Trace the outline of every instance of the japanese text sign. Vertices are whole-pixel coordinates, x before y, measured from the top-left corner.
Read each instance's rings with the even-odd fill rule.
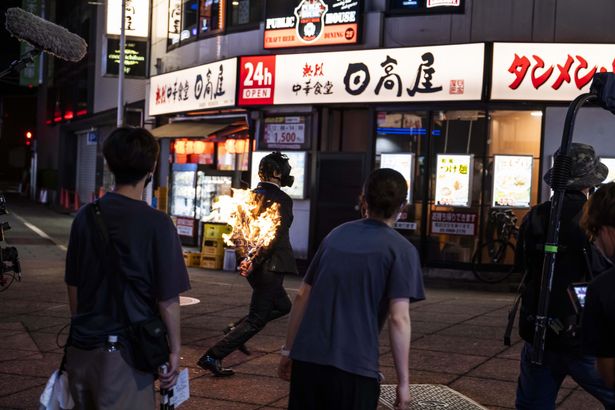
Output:
[[[470,213],[444,212],[431,212],[431,234],[444,234],[470,236],[476,235],[477,229],[478,215]]]
[[[458,101],[481,99],[483,78],[484,44],[455,45],[369,50],[251,57],[241,58],[240,67],[240,105],[258,105],[379,102]]]
[[[396,153],[382,153],[381,156],[380,168],[389,168],[400,172],[405,179],[408,185],[408,192],[406,200],[410,203],[412,188],[411,183],[414,169],[413,168],[414,154]]]
[[[458,155],[438,154],[437,156],[435,204],[443,206],[469,207],[470,203],[472,167],[472,155]]]
[[[615,68],[615,45],[601,44],[503,43],[494,43],[493,66],[491,94],[491,99],[518,100],[571,101],[579,95],[588,92],[594,74],[598,72],[613,72]]]
[[[125,35],[135,37],[149,37],[149,25],[150,15],[149,10],[150,4],[150,0],[125,0]],[[107,0],[107,34],[116,35],[121,35],[121,29],[122,0]]]
[[[149,115],[155,115],[177,112],[235,106],[237,58],[233,58],[196,67],[151,77],[149,96]]]
[[[264,35],[264,48],[269,49],[287,47],[297,47],[342,44],[354,44],[358,42],[359,24],[363,5],[362,0],[267,0],[265,28]]]
[[[525,208],[530,208],[533,167],[533,156],[494,155],[493,185],[493,194],[492,207],[498,207]]]
[[[263,135],[259,145],[259,149],[307,149],[309,144],[306,144],[306,117],[302,116],[285,116],[283,117],[269,117],[265,118]]]

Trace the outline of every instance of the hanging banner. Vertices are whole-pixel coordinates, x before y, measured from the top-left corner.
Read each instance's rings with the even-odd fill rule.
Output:
[[[382,153],[381,155],[380,168],[388,168],[396,170],[404,176],[408,186],[408,192],[406,200],[411,203],[411,195],[412,189],[411,180],[413,173],[414,154],[408,153]]]
[[[530,208],[533,168],[533,156],[494,155],[493,185],[493,191],[492,207],[526,208]]]
[[[564,44],[542,43],[494,43],[491,94],[491,99],[512,100],[571,101],[582,93],[588,92],[594,74],[598,72],[615,72],[615,44]]]
[[[471,187],[472,165],[473,155],[460,155],[438,154],[437,157],[436,182],[435,204],[441,206],[466,207],[470,207],[471,203]]]
[[[258,105],[381,102],[458,101],[481,100],[483,80],[484,44],[456,45],[366,50],[339,52],[257,56],[242,57],[240,61],[240,84],[239,105]]]
[[[168,113],[235,106],[237,58],[232,58],[212,63],[151,77],[150,81],[149,102],[149,115],[155,115]]]
[[[125,0],[125,35],[131,37],[149,37],[149,22],[150,18],[149,14],[150,0]],[[107,0],[107,35],[121,35],[121,29],[122,0]]]
[[[363,2],[355,0],[267,0],[265,28],[264,35],[264,48],[266,49],[344,44],[356,44],[358,40]]]

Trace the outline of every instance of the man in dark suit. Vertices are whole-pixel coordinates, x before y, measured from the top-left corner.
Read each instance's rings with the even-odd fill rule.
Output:
[[[202,368],[210,371],[216,376],[233,376],[234,370],[222,367],[222,359],[238,349],[249,355],[245,345],[247,341],[265,327],[268,322],[288,314],[291,308],[291,302],[283,286],[284,273],[297,273],[297,268],[289,236],[289,230],[293,220],[292,199],[280,187],[293,185],[294,179],[290,174],[291,170],[287,157],[279,152],[273,152],[262,159],[259,165],[259,176],[261,181],[254,191],[261,199],[263,210],[278,202],[281,221],[274,240],[267,248],[259,251],[252,262],[244,261],[240,264],[240,271],[248,280],[253,290],[249,312],[247,316],[230,325],[225,330],[226,335],[205,353],[196,364]]]

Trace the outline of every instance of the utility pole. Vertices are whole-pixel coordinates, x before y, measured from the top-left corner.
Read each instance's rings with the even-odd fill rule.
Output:
[[[121,22],[120,43],[120,57],[118,73],[118,91],[117,114],[117,127],[122,127],[124,124],[124,80],[125,50],[125,30],[126,8],[126,0],[122,0]]]

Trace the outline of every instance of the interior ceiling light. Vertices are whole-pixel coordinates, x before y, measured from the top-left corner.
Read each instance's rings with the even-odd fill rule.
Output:
[[[543,112],[541,111],[532,111],[531,114],[531,116],[537,117],[541,117],[543,116]]]

